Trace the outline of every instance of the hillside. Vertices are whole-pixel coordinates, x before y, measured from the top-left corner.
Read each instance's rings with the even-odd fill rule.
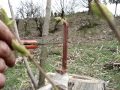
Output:
[[[112,34],[110,33],[112,33],[105,21],[101,20],[98,19],[93,16],[94,17],[92,17],[88,15],[86,14],[88,13],[78,13],[71,15],[67,16],[67,19],[69,23],[69,40],[72,42],[76,41],[77,42],[81,42],[83,41],[84,42],[93,40],[92,41],[99,39],[110,39],[110,38]],[[36,30],[35,22],[33,20],[29,21],[29,26],[28,24],[27,30],[28,30],[30,34],[27,35],[27,38],[26,36],[23,25],[24,24],[22,20],[21,19],[19,26],[18,25],[19,31],[21,38],[38,39],[39,39],[39,31]],[[61,25],[57,25],[58,31],[54,33],[50,33],[48,37],[50,39],[56,38],[55,39],[62,37],[62,30]],[[54,16],[51,21],[50,24],[50,31],[54,29],[55,21],[53,20]],[[116,24],[118,28],[120,28],[119,23],[120,25],[120,19],[118,16],[116,19],[117,24]]]
[[[117,67],[110,69],[104,69],[104,65],[107,63],[112,63],[116,62],[119,63],[120,55],[119,57],[120,51],[120,46],[118,42],[115,38],[114,35],[108,26],[106,22],[95,17],[90,17],[92,16],[87,15],[87,13],[78,13],[71,15],[67,16],[67,19],[69,23],[69,35],[68,42],[69,40],[68,46],[69,44],[68,51],[68,72],[83,75],[87,75],[101,79],[102,79],[108,82],[108,89],[106,90],[120,90],[120,79],[119,81],[120,76],[119,67]],[[51,44],[53,43],[59,42],[62,43],[62,38],[63,34],[61,25],[58,25],[59,30],[53,33],[50,33],[48,37],[49,45],[47,45],[48,47],[49,53],[46,67],[48,71],[54,71],[57,66],[61,65],[62,51],[62,46],[61,44]],[[14,72],[15,76],[11,74],[13,74],[12,70],[10,69],[7,74],[9,78],[8,78],[5,90],[9,90],[7,89],[10,85],[11,87],[11,82],[14,83],[16,88],[27,87],[29,87],[29,82],[28,77],[23,77],[28,73],[26,73],[24,65],[18,64],[13,69],[17,72],[22,72],[21,74],[15,73]],[[23,29],[23,21],[20,21],[19,29],[20,37],[23,39],[35,39],[39,41],[42,39],[38,36],[40,32],[35,30],[35,23],[32,21],[29,22],[29,26],[28,29],[30,33],[27,35],[25,35],[25,31]],[[35,57],[35,59],[39,59],[40,55],[40,47],[39,49],[33,50]],[[120,17],[116,17],[116,19],[115,17],[116,25],[120,30]],[[50,23],[50,30],[53,30],[55,23],[53,19],[52,19]],[[26,83],[27,82],[26,86],[24,83]],[[33,69],[36,69],[33,67],[32,65]]]

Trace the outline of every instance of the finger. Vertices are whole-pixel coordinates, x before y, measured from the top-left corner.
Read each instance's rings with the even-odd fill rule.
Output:
[[[5,81],[5,77],[1,72],[0,74],[0,89],[4,87]]]
[[[11,45],[13,37],[14,39],[15,37],[14,36],[6,25],[0,20],[0,40],[5,41],[11,48],[12,46]]]
[[[6,67],[5,61],[1,58],[0,59],[0,73],[3,73],[5,71]]]
[[[12,51],[11,54],[7,57],[5,58],[6,64],[7,66],[12,67],[16,64],[15,63],[16,59],[14,54],[13,53]]]
[[[0,41],[0,57],[2,57],[5,61],[6,65],[10,67],[14,66],[15,62],[15,57],[12,51],[6,43],[2,41]]]

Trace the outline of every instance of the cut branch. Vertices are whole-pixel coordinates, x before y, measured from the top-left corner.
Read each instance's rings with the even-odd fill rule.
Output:
[[[25,58],[24,56],[23,60],[24,58],[26,68],[28,72],[28,74],[33,84],[35,89],[37,88],[37,86],[35,78],[29,65],[26,59]],[[13,11],[12,6],[10,2],[10,0],[8,0],[8,3],[9,5],[12,18],[14,21],[14,26],[13,26],[15,31],[15,35],[19,42],[20,42],[20,39],[18,31],[17,26],[15,19],[15,17]]]
[[[20,39],[17,26],[14,14],[11,3],[10,4],[10,0],[8,0],[8,4],[10,9],[11,15],[14,22],[14,26],[15,34],[18,40],[20,40]]]
[[[28,56],[28,57],[38,69],[52,85],[54,89],[54,90],[58,90],[54,83],[46,74],[43,69],[39,65],[35,60],[34,61],[31,55]],[[50,6],[51,6],[51,0],[47,0],[48,2],[47,3],[46,11],[48,14],[46,14],[46,19],[45,19],[46,23],[49,23],[50,20]],[[33,73],[32,72],[30,72],[31,70],[30,70],[30,66],[29,69],[28,68],[29,65],[27,63],[25,63],[26,66],[28,71],[29,71],[29,75],[31,75],[30,78],[32,79],[32,81],[34,81],[33,83],[34,83],[33,85],[35,85],[36,83],[34,83],[35,82],[35,79],[34,80]],[[14,19],[14,14],[12,14],[12,19]],[[18,29],[17,28],[15,28],[16,29],[15,31],[18,32]],[[10,6],[11,5],[9,0],[8,0]],[[47,28],[49,28],[49,25],[47,26]],[[13,11],[12,6],[11,9]],[[17,26],[14,26],[14,27],[17,27]],[[20,38],[17,39],[20,40]],[[28,60],[25,60],[25,62]],[[47,20],[49,21],[47,22]],[[17,35],[19,35],[19,33]],[[43,26],[46,27],[46,26]],[[16,25],[16,24],[15,24]],[[46,24],[45,24],[46,25]],[[17,37],[18,37],[18,36]],[[21,43],[21,42],[20,43]],[[27,65],[28,65],[28,66]],[[31,74],[32,74],[32,75]],[[36,88],[35,89],[36,89]]]

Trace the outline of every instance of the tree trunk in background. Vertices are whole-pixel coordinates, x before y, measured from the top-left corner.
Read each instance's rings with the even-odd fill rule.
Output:
[[[116,1],[115,5],[116,3],[115,12],[114,16],[116,16],[117,10],[118,1],[117,3]]]
[[[19,25],[19,21],[21,20],[17,19],[16,18],[16,22],[17,28]]]
[[[88,14],[91,14],[92,13],[91,8],[91,4],[90,4],[92,0],[88,0],[88,7],[89,11],[88,9]]]
[[[44,22],[42,35],[43,39],[42,37],[42,43],[45,43],[47,41],[47,37],[49,32],[49,24],[50,20],[51,8],[51,0],[47,0],[46,10],[46,14]],[[45,67],[47,64],[46,62],[48,54],[47,47],[47,46],[42,45],[41,48],[40,62],[40,66],[45,70],[46,70]],[[45,77],[40,71],[39,73],[39,77],[38,88],[42,87],[45,83]]]
[[[36,30],[39,31],[39,36],[42,37],[42,32],[43,28],[42,30],[43,26],[43,22],[44,23],[41,19],[43,18],[34,18],[34,20],[36,24]]]
[[[26,19],[24,22],[24,30],[26,34],[27,32],[28,21]]]

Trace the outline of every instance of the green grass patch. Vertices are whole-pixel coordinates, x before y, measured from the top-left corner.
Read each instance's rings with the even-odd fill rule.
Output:
[[[120,71],[118,70],[104,70],[103,67],[105,63],[110,62],[119,62],[120,58],[120,47],[119,43],[115,40],[111,41],[98,41],[94,43],[84,43],[71,45],[71,46],[68,51],[68,56],[69,60],[68,61],[68,72],[71,73],[83,75],[87,75],[101,79],[106,80],[104,81],[109,81],[109,86],[110,88],[114,88],[115,90],[119,90],[120,86],[120,79],[119,81],[120,75]],[[26,71],[24,64],[19,64],[14,67],[10,69],[8,69],[6,73],[7,79],[6,85],[4,89],[4,90],[8,90],[10,87],[14,87],[18,89],[19,89],[22,87],[28,87],[29,85],[29,84],[25,82],[28,82],[29,78]],[[47,72],[55,72],[55,68],[57,67],[58,63],[60,63],[62,58],[61,54],[52,53],[50,54],[49,54],[46,65]],[[51,49],[52,51],[56,52],[59,52],[59,50],[56,50],[54,51],[54,47],[50,47],[49,49],[49,53]],[[35,67],[31,66],[33,69],[33,70],[35,74]]]

